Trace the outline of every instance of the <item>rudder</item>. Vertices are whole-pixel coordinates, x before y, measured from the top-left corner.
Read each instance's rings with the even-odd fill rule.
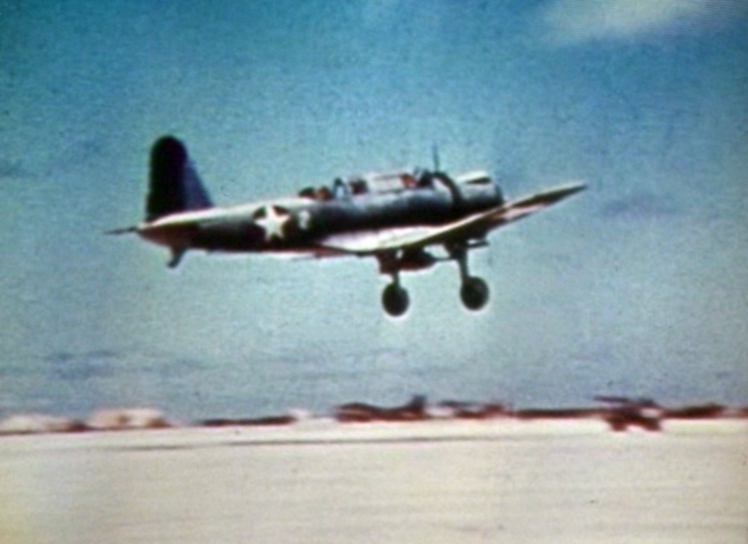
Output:
[[[155,142],[152,148],[150,158],[149,191],[146,203],[146,220],[150,222],[170,214],[190,210],[196,210],[209,208],[213,205],[207,192],[203,186],[190,160],[185,145],[173,136],[164,136]]]

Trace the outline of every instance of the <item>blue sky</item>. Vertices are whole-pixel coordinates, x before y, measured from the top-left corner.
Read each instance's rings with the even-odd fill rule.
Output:
[[[746,203],[748,195],[748,63],[747,2],[729,0],[626,0],[448,1],[362,0],[350,2],[190,2],[1,0],[0,5],[0,294],[0,411],[39,410],[83,413],[100,405],[151,404],[185,417],[269,412],[296,405],[321,410],[351,399],[395,404],[417,391],[435,398],[496,399],[520,405],[581,405],[602,392],[651,396],[665,402],[748,403],[748,305]],[[404,278],[414,306],[400,322],[385,318],[378,300],[384,283],[373,261],[337,259],[323,262],[188,255],[179,271],[165,270],[163,252],[136,239],[103,237],[103,230],[134,223],[142,212],[148,148],[154,139],[168,132],[184,139],[215,201],[225,203],[282,195],[350,173],[429,163],[432,143],[440,145],[442,165],[451,171],[484,168],[498,176],[510,197],[571,179],[586,179],[590,190],[557,208],[492,235],[490,249],[472,253],[472,266],[492,287],[492,302],[487,310],[473,316],[459,306],[457,272],[449,265]]]

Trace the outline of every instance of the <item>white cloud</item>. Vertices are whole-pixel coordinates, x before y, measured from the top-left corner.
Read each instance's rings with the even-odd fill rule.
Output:
[[[612,39],[635,39],[664,34],[683,34],[723,25],[744,14],[748,5],[748,0],[552,0],[542,10],[542,23],[553,42],[563,44]]]

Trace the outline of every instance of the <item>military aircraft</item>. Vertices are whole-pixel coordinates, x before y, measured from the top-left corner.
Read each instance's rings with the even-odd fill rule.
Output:
[[[145,219],[136,226],[114,230],[111,234],[135,233],[147,241],[167,247],[172,252],[168,267],[177,267],[187,250],[196,249],[211,252],[262,252],[304,254],[316,257],[344,256],[373,257],[377,259],[380,273],[393,278],[381,294],[384,310],[393,317],[402,316],[409,308],[409,294],[399,281],[401,272],[423,270],[441,261],[455,261],[459,268],[461,301],[468,310],[479,310],[485,306],[489,297],[488,284],[468,271],[468,251],[487,245],[486,236],[491,230],[511,223],[584,189],[584,184],[570,183],[506,202],[499,187],[484,171],[472,172],[452,178],[439,169],[437,155],[434,169],[371,174],[335,180],[331,185],[304,188],[296,196],[224,207],[213,204],[199,178],[183,143],[172,136],[164,136],[154,143],[150,156],[149,190],[146,201]],[[431,246],[442,246],[444,255],[436,256],[430,251]]]

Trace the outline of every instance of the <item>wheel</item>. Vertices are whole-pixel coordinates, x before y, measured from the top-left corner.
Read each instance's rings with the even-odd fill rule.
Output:
[[[478,310],[484,307],[488,301],[489,297],[489,289],[487,284],[483,279],[476,277],[468,277],[463,281],[460,292],[461,299],[465,307],[473,311]]]
[[[409,304],[409,299],[408,292],[401,287],[393,283],[388,285],[384,290],[382,296],[382,303],[385,311],[391,316],[396,317],[403,315],[407,311]]]

